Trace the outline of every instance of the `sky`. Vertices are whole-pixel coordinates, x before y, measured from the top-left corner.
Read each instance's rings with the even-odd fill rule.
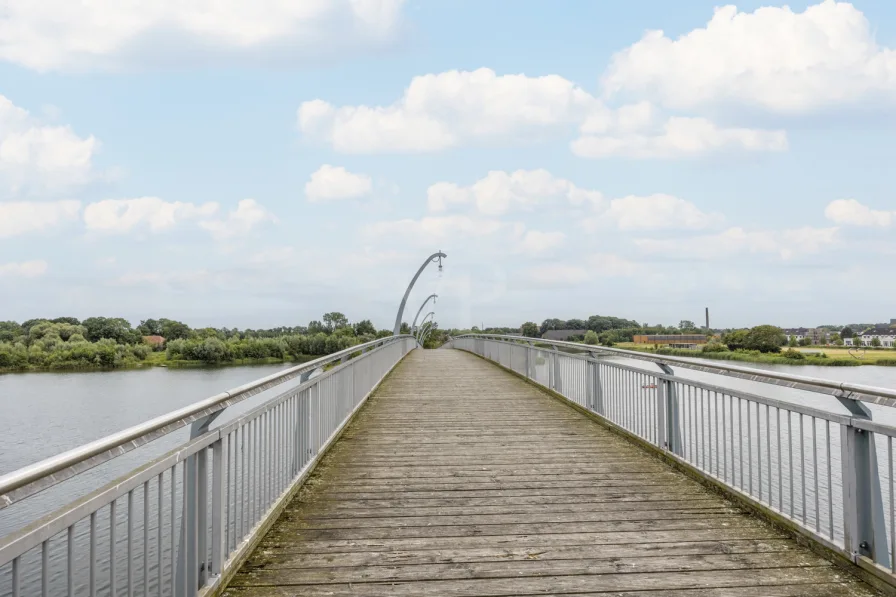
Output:
[[[407,321],[426,296],[437,292],[436,319],[442,327],[515,326],[526,320],[613,315],[652,324],[701,319],[708,306],[714,328],[772,324],[791,327],[896,319],[896,157],[896,5],[890,0],[777,4],[751,1],[724,6],[711,2],[536,0],[159,0],[155,2],[7,0],[0,15],[0,319],[70,316],[170,317],[196,326],[263,327],[304,324],[331,310],[390,329],[408,281],[430,253],[445,251],[443,272],[432,265],[423,271],[409,299]]]

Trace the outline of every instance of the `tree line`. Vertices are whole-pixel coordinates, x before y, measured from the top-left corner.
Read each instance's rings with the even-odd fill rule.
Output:
[[[104,368],[133,366],[145,361],[155,352],[165,352],[156,360],[179,361],[197,361],[214,364],[250,359],[301,360],[308,357],[330,354],[357,344],[392,335],[390,330],[379,330],[367,319],[352,323],[341,312],[330,312],[304,326],[263,329],[213,328],[192,328],[184,322],[164,318],[142,320],[136,327],[124,318],[109,317],[33,319],[24,322],[0,321],[0,369],[19,370],[40,368],[57,369],[100,367]],[[402,333],[409,332],[409,325],[403,323]]]

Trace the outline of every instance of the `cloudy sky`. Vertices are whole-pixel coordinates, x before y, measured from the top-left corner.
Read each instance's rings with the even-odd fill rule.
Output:
[[[699,320],[708,305],[715,326],[819,324],[896,318],[896,8],[890,0],[769,5],[768,1],[716,7],[714,1],[631,0],[626,2],[508,0],[159,0],[155,2],[7,0],[0,15],[0,320],[67,315],[179,318],[195,325],[264,326],[301,324],[331,309],[389,328],[406,283],[427,255],[440,249],[448,254],[441,276],[433,266],[422,275],[410,302],[412,310],[432,291],[440,295],[437,318],[443,326],[516,325],[523,320],[607,314],[653,323]]]

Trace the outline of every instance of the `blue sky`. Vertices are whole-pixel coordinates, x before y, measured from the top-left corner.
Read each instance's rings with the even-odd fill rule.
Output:
[[[330,309],[389,328],[406,283],[425,256],[439,248],[449,254],[443,274],[427,269],[409,303],[439,292],[438,319],[443,326],[515,325],[525,320],[610,314],[652,323],[697,319],[708,305],[715,326],[808,325],[894,318],[896,203],[892,178],[896,131],[896,6],[886,2],[741,3],[719,8],[708,2],[563,2],[328,0],[205,3],[195,0],[127,6],[115,0],[94,2],[95,12],[62,0],[9,0],[0,29],[0,317],[121,315],[133,320],[164,315],[198,325],[268,326],[304,323]]]

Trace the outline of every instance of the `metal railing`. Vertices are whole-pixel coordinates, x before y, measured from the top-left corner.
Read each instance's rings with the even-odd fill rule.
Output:
[[[0,514],[11,505],[191,423],[190,441],[83,496],[70,496],[69,504],[0,539],[0,597],[128,595],[185,597],[216,592],[243,561],[316,464],[320,456],[382,379],[417,344],[411,335],[378,339],[277,373],[65,453],[0,477]],[[230,422],[210,430],[210,424],[229,406],[292,379],[299,383]]]
[[[896,427],[872,420],[872,409],[896,422],[896,390],[845,383],[748,368],[575,343],[500,335],[465,335],[450,339],[451,347],[475,353],[525,377],[602,418],[757,509],[851,561],[891,586],[896,585],[896,512],[893,441]],[[711,376],[678,373],[672,367],[715,374]],[[722,376],[752,381],[737,388]]]

